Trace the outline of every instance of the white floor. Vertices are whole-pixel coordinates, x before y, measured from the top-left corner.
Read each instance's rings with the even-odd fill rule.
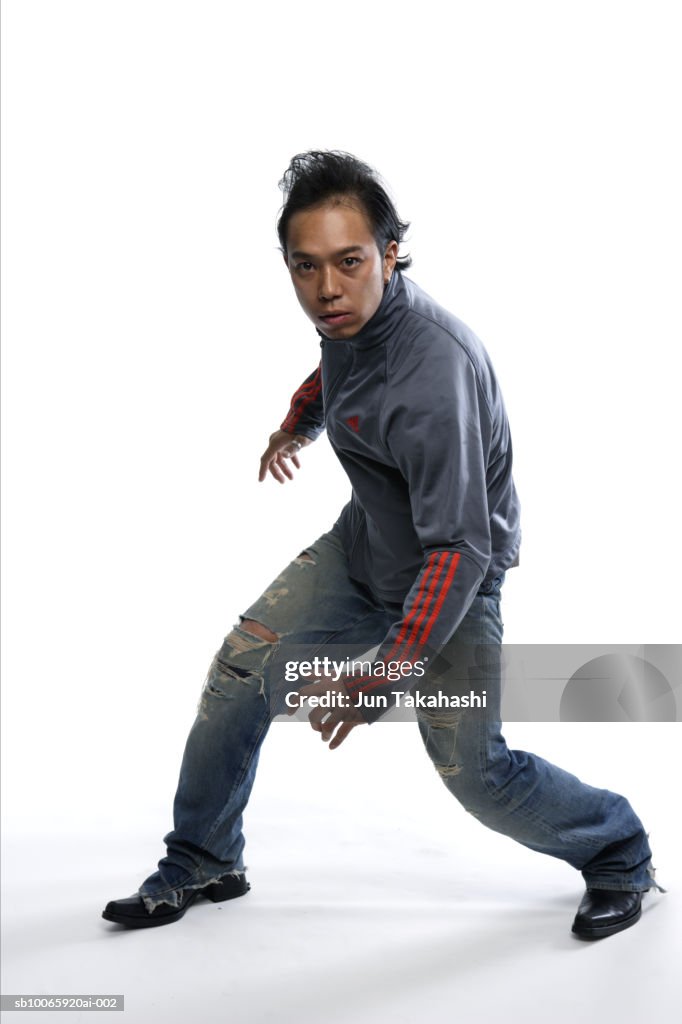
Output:
[[[143,823],[131,808],[130,822],[103,824],[98,834],[61,834],[49,841],[27,831],[6,839],[3,993],[124,993],[126,1022],[224,1021],[239,1024],[279,1021],[404,1022],[438,1019],[467,1023],[503,1019],[524,1024],[676,1022],[682,1018],[679,838],[676,753],[679,725],[513,725],[506,730],[510,745],[534,749],[591,782],[626,792],[649,827],[660,881],[670,892],[645,896],[643,917],[637,926],[601,942],[583,943],[570,936],[570,925],[583,889],[580,875],[562,863],[537,855],[483,828],[460,809],[438,781],[409,724],[357,729],[341,750],[331,754],[303,724],[275,725],[264,752],[247,819],[250,895],[222,905],[199,901],[177,925],[134,932],[104,922],[99,915],[106,900],[131,894],[161,854],[157,833],[167,826],[167,800],[157,800]],[[87,1019],[85,1012],[66,1012],[60,1021]],[[45,1019],[32,1011],[24,1019]]]

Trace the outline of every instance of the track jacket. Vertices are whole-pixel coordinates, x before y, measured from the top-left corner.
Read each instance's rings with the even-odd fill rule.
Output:
[[[376,312],[359,333],[347,340],[332,340],[321,334],[321,364],[296,392],[281,429],[315,439],[326,427],[328,438],[352,485],[352,497],[337,522],[348,557],[351,577],[367,585],[381,600],[402,606],[402,612],[379,648],[376,660],[413,662],[440,650],[456,630],[478,590],[503,571],[517,564],[521,539],[519,503],[512,477],[512,443],[503,399],[489,358],[480,340],[461,321],[441,307],[399,271],[394,271]],[[351,676],[344,682],[354,702],[360,692],[387,693],[408,688],[409,680],[390,682],[382,678]],[[360,712],[370,722],[386,711],[362,707]]]

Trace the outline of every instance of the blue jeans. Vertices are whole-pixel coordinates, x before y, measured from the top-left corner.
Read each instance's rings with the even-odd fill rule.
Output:
[[[164,837],[168,852],[139,890],[149,911],[162,902],[176,906],[182,888],[201,888],[225,874],[244,871],[242,818],[254,780],[260,749],[274,715],[283,713],[283,661],[327,655],[339,659],[357,656],[380,643],[400,613],[400,606],[386,605],[362,585],[349,578],[345,551],[334,528],[290,563],[226,637],[209,668],[183,758],[174,805],[174,829]],[[485,709],[417,711],[418,725],[426,750],[445,786],[479,822],[534,850],[562,859],[581,871],[588,888],[644,891],[654,886],[650,847],[642,824],[624,797],[603,789],[597,789],[535,755],[507,748],[500,722],[500,664],[503,627],[499,609],[503,575],[479,591],[462,622],[428,672],[440,691],[452,693],[486,690]],[[256,620],[278,637],[276,641],[263,640],[240,627],[245,620]]]

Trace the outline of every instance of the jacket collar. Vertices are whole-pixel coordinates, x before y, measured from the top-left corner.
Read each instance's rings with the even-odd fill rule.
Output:
[[[357,334],[342,343],[348,344],[358,349],[367,349],[386,342],[396,330],[409,306],[407,290],[400,270],[394,270],[388,283],[385,287],[381,301],[375,313]],[[328,338],[318,329],[322,344],[332,340]]]

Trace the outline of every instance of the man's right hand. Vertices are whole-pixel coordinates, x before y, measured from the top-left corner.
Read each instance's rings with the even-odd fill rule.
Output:
[[[290,461],[296,468],[300,468],[298,453],[301,449],[311,443],[310,439],[300,434],[292,434],[279,429],[270,436],[269,443],[260,460],[259,481],[263,482],[268,472],[279,482],[284,484],[286,478],[293,480],[293,475],[289,463]]]

